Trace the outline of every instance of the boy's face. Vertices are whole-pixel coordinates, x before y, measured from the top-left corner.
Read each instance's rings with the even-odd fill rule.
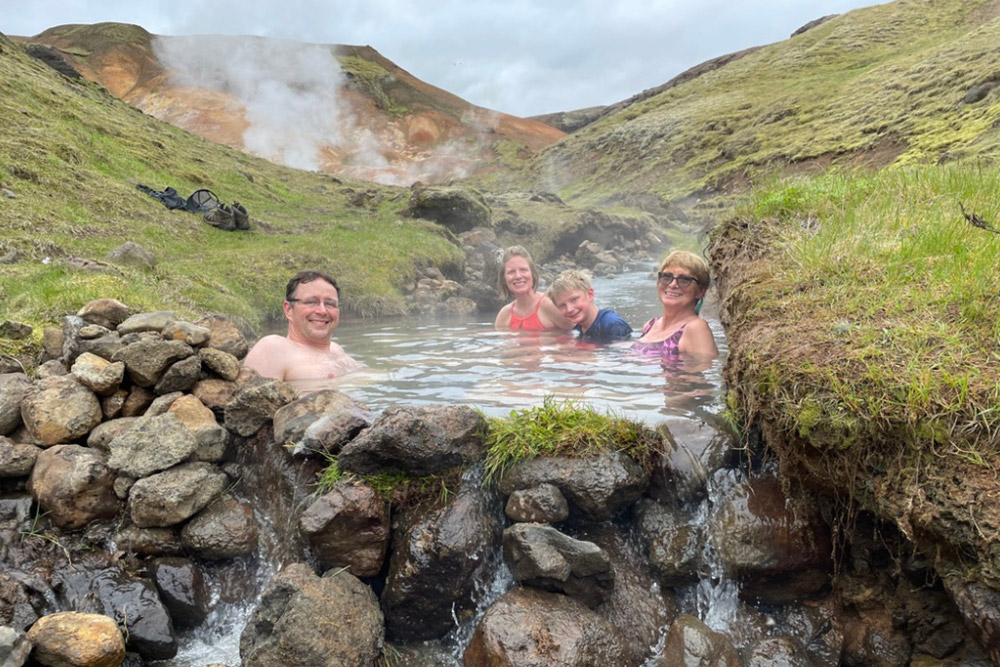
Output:
[[[559,311],[563,316],[574,324],[580,324],[586,320],[590,311],[594,306],[594,289],[586,290],[575,290],[563,293],[557,296],[554,302]]]

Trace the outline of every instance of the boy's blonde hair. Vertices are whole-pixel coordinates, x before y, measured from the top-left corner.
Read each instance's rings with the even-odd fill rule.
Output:
[[[580,290],[585,292],[591,289],[590,274],[586,271],[575,269],[569,269],[562,272],[553,282],[548,289],[546,293],[550,300],[554,303],[558,297],[569,292]]]

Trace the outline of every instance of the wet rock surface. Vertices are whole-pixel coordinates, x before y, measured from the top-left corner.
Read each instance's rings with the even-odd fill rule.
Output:
[[[383,644],[383,618],[373,591],[354,576],[342,571],[332,571],[323,577],[317,577],[305,564],[294,564],[282,571],[264,593],[259,606],[243,631],[240,641],[240,655],[243,667],[310,667],[323,664],[370,665],[380,656]]]
[[[341,483],[328,493],[318,498],[304,511],[300,521],[300,528],[308,540],[314,556],[327,568],[347,567],[352,574],[359,577],[373,577],[381,571],[389,544],[390,534],[389,506],[370,486],[347,483]]]
[[[467,619],[475,608],[474,595],[478,582],[489,575],[490,559],[500,545],[502,527],[499,518],[499,502],[492,494],[474,484],[466,483],[444,507],[433,509],[414,508],[404,512],[394,524],[389,570],[381,600],[386,620],[386,631],[390,639],[421,640],[441,637],[453,626],[455,618]]]
[[[356,438],[342,449],[338,459],[341,469],[364,474],[383,472],[402,471],[416,475],[427,475],[461,465],[468,465],[480,459],[485,451],[485,419],[480,413],[468,406],[428,406],[424,407],[399,407],[389,408]]]
[[[528,460],[513,466],[498,483],[498,488],[506,497],[518,490],[528,489],[546,483],[556,486],[570,504],[571,512],[587,520],[607,520],[639,498],[648,486],[650,476],[632,459],[619,451],[594,458],[547,457]]]
[[[477,626],[463,657],[464,665],[509,665],[513,666],[546,665],[562,666],[579,665],[624,665],[629,664],[622,637],[614,627],[584,605],[566,596],[530,589],[514,588],[491,606]]]

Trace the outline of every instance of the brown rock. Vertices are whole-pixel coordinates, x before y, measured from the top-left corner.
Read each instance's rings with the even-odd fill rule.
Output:
[[[40,379],[24,400],[21,407],[22,418],[28,430],[36,441],[44,446],[72,441],[85,435],[101,421],[102,415],[99,401],[96,395],[84,386],[72,375]]]
[[[115,621],[108,616],[73,612],[60,612],[41,617],[29,630],[27,636],[34,646],[33,657],[40,664],[55,667],[117,667],[124,661],[126,652],[124,639]]]
[[[28,489],[34,498],[48,514],[54,525],[70,530],[81,528],[93,520],[113,518],[119,511],[119,503],[113,491],[114,475],[104,462],[104,455],[95,450],[75,445],[57,445],[40,452],[28,480]]]
[[[306,509],[300,520],[300,528],[309,541],[314,555],[326,568],[347,567],[351,573],[359,577],[373,577],[382,569],[390,537],[389,508],[383,499],[369,486],[340,483],[330,492],[322,496]]]
[[[110,330],[114,330],[130,316],[130,310],[126,305],[114,299],[107,298],[95,300],[87,303],[77,312],[77,316],[86,322],[98,325]]]

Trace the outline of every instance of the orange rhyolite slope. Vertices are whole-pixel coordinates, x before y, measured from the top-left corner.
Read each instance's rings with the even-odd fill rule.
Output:
[[[564,133],[545,124],[478,107],[412,76],[370,47],[313,45],[254,37],[158,37],[137,26],[112,23],[58,26],[23,41],[53,47],[85,77],[100,83],[119,98],[157,118],[212,141],[262,155],[277,162],[391,184],[408,185],[416,181],[443,182],[494,168],[500,141],[508,152],[512,146],[526,156],[557,141]],[[253,67],[271,69],[270,55],[300,70],[280,74],[252,72]],[[176,64],[195,51],[217,54],[186,70]],[[269,78],[282,93],[268,100],[254,99]],[[214,70],[223,59],[242,81],[232,82]],[[309,101],[287,99],[306,87],[313,87]],[[194,81],[199,70],[211,70],[217,77]],[[331,72],[302,72],[316,63]],[[163,55],[182,54],[177,62]]]

